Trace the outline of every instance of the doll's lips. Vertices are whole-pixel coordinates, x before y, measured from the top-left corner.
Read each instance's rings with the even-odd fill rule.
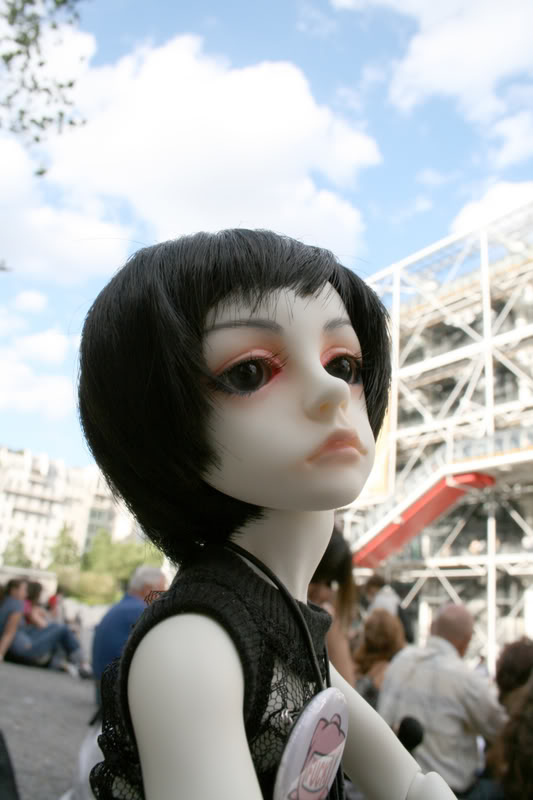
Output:
[[[324,456],[335,453],[337,451],[345,451],[354,450],[362,455],[366,455],[368,451],[364,446],[355,431],[347,429],[341,429],[336,431],[327,438],[325,442],[318,447],[311,455],[308,459],[310,463]]]

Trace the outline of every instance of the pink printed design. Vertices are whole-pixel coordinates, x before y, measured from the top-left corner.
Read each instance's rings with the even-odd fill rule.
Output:
[[[341,719],[338,714],[334,714],[330,721],[322,718],[317,723],[299,779],[297,787],[288,796],[288,800],[325,800],[339,766],[344,748],[345,734],[341,728]]]

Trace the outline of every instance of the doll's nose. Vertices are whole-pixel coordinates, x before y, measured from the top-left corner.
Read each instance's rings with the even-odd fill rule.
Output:
[[[323,372],[319,379],[315,379],[312,384],[310,383],[305,399],[305,409],[306,413],[311,419],[318,420],[327,420],[335,417],[339,409],[347,410],[350,398],[350,390],[349,386],[345,381],[334,377],[325,372]]]

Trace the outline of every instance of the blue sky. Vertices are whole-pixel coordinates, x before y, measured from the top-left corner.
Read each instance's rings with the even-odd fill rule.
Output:
[[[12,270],[0,275],[0,444],[47,453],[72,465],[90,462],[75,415],[75,384],[78,341],[84,316],[100,288],[138,246],[196,230],[236,226],[267,227],[329,248],[364,277],[443,237],[533,199],[533,3],[529,0],[442,0],[436,5],[423,0],[275,0],[255,2],[198,0],[193,4],[135,0],[94,0],[80,5],[80,27],[46,46],[52,66],[61,75],[78,78],[74,98],[87,125],[58,137],[50,136],[40,152],[26,150],[13,136],[0,135],[0,198],[3,234],[0,256]],[[44,160],[49,170],[44,178],[33,177],[36,166]]]

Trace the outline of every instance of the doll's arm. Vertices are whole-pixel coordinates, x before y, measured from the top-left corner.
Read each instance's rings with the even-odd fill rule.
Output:
[[[435,773],[423,775],[418,764],[401,744],[386,722],[374,710],[339,674],[331,664],[331,684],[342,692],[347,700],[349,717],[347,738],[343,759],[343,769],[369,800],[454,800],[455,796],[441,777]]]
[[[128,683],[129,705],[141,762],[146,800],[171,800],[181,798],[200,800],[207,798],[261,800],[262,796],[248,746],[243,719],[244,678],[239,655],[230,637],[220,625],[203,615],[185,614],[165,620],[153,628],[139,644],[131,664]]]

